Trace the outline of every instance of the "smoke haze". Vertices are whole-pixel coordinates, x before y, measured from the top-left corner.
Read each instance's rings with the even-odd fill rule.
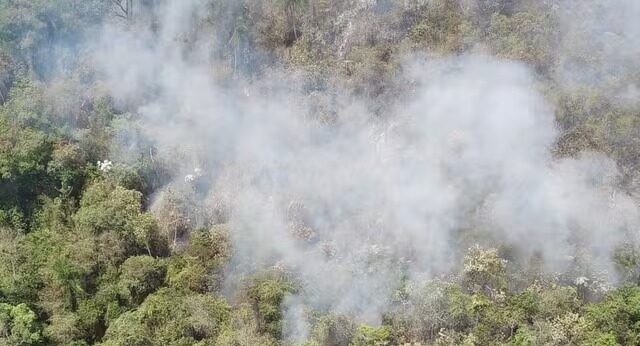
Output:
[[[118,25],[107,25],[95,50],[94,61],[106,78],[108,90],[118,103],[133,105],[142,118],[143,133],[157,145],[158,156],[178,167],[168,188],[187,191],[201,210],[222,210],[221,216],[199,219],[201,226],[224,222],[230,225],[234,254],[227,278],[230,291],[242,277],[270,266],[289,273],[302,283],[301,292],[287,301],[287,316],[297,323],[287,332],[295,339],[305,334],[304,306],[357,316],[364,321],[377,322],[402,278],[421,281],[455,272],[461,253],[475,241],[492,247],[496,238],[513,248],[514,260],[523,263],[535,256],[541,256],[548,273],[567,273],[575,269],[576,256],[588,254],[590,272],[576,272],[572,275],[589,275],[601,271],[615,281],[610,259],[614,248],[626,239],[637,237],[638,213],[636,203],[617,187],[620,177],[615,163],[602,154],[584,153],[574,158],[556,158],[551,153],[558,137],[553,108],[538,91],[535,73],[527,65],[476,54],[451,57],[406,56],[394,80],[406,86],[407,95],[386,106],[383,116],[372,111],[366,98],[353,96],[339,85],[330,85],[322,94],[308,94],[304,74],[277,72],[225,84],[216,79],[209,60],[215,47],[203,39],[207,33],[193,31],[206,14],[202,1],[171,1],[157,10],[157,25],[151,30],[130,30]],[[613,31],[631,57],[619,56],[615,44],[602,48],[603,71],[614,73],[619,60],[638,56],[636,16],[623,16]],[[589,15],[590,22],[574,23],[566,18],[563,45],[568,45],[576,31],[589,35],[618,12],[637,13],[639,7],[628,0],[606,3],[605,19]],[[557,78],[564,82],[604,81],[599,77],[568,62]],[[155,195],[154,205],[163,203],[163,192]],[[469,233],[468,241],[460,241],[462,233]],[[584,10],[596,11],[585,1]]]

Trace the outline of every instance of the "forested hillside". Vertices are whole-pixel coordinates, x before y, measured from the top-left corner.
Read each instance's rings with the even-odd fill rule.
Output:
[[[0,345],[146,346],[155,345],[287,346],[498,345],[640,345],[640,2],[631,0],[0,0]]]

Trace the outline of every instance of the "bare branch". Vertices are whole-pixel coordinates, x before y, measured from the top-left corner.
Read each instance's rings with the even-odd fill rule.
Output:
[[[120,9],[124,14],[125,15],[119,15],[116,13],[119,17],[126,18],[128,17],[128,8],[125,8],[122,3],[122,0],[111,0],[111,2],[119,7]]]

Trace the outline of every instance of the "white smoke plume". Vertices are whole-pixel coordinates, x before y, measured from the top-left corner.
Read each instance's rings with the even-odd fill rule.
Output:
[[[303,305],[354,315],[375,323],[403,276],[420,280],[451,272],[459,261],[458,235],[464,230],[473,229],[487,242],[498,240],[515,248],[521,257],[541,254],[548,271],[568,271],[577,251],[586,251],[596,267],[610,270],[610,254],[625,237],[637,237],[638,211],[634,201],[615,187],[618,177],[615,164],[602,155],[586,153],[578,158],[556,159],[550,154],[557,135],[552,108],[536,89],[536,79],[526,66],[479,55],[435,60],[413,57],[403,67],[404,82],[411,84],[410,91],[383,119],[368,112],[367,101],[349,97],[346,90],[327,91],[329,107],[336,111],[331,121],[322,121],[293,73],[275,73],[232,85],[218,83],[208,59],[211,47],[192,32],[204,12],[200,0],[170,2],[161,10],[157,32],[107,28],[94,57],[116,100],[136,105],[146,132],[158,145],[160,155],[178,160],[174,151],[184,152],[182,172],[176,172],[175,185],[185,184],[185,175],[200,166],[205,185],[201,208],[220,202],[228,207],[234,251],[230,277],[238,277],[272,265],[292,273],[304,284],[299,297],[290,300],[289,316],[300,320]],[[304,325],[298,325],[292,334],[304,333]]]

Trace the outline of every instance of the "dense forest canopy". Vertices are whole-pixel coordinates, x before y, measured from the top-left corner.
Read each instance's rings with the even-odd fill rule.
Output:
[[[0,345],[224,345],[228,346],[543,345],[640,345],[640,23],[640,2],[627,0],[0,0]]]

